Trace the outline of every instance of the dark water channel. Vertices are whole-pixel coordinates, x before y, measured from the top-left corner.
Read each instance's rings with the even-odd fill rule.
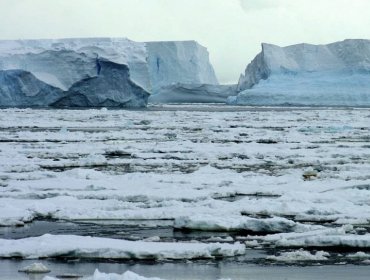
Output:
[[[172,220],[125,220],[83,221],[73,222],[36,220],[31,223],[27,224],[23,227],[0,227],[0,239],[18,239],[39,236],[46,234],[61,235],[75,235],[101,237],[131,240],[139,240],[155,236],[159,236],[163,242],[196,240],[202,241],[211,237],[228,237],[229,233],[215,232],[187,231],[182,231],[174,230]]]
[[[129,263],[106,263],[84,262],[56,262],[48,260],[41,262],[53,271],[46,275],[53,276],[67,274],[72,274],[84,276],[93,274],[96,268],[102,272],[117,273],[121,274],[128,270],[132,271],[146,277],[158,277],[169,280],[214,280],[221,279],[244,280],[311,280],[315,279],[336,280],[368,280],[370,273],[370,266],[341,265],[297,267],[299,266],[263,266],[252,264],[238,264],[228,263],[208,264],[186,263],[165,263],[161,264]],[[30,260],[19,261],[13,260],[0,260],[0,280],[41,280],[45,275],[29,275],[17,272],[20,268],[35,262]]]

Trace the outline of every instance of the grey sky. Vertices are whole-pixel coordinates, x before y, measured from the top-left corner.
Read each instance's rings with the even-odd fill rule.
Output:
[[[182,40],[193,39],[208,47],[219,80],[224,83],[235,82],[248,63],[260,50],[260,42],[266,42],[282,45],[288,45],[302,42],[313,43],[326,43],[351,38],[363,38],[370,39],[370,0],[0,0],[0,39],[52,38],[75,37],[126,37],[138,41],[161,40]]]

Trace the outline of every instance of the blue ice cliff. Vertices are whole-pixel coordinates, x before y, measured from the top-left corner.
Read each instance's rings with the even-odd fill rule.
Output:
[[[285,105],[310,106],[370,106],[370,40],[346,40],[326,45],[318,45],[302,44],[285,47],[281,47],[269,44],[262,44],[262,51],[247,67],[244,74],[240,77],[237,89],[239,93],[237,97],[229,97],[229,104],[273,106]]]
[[[194,41],[164,42],[148,42],[144,43],[136,42],[123,38],[86,38],[82,39],[30,40],[0,41],[0,70],[3,70],[0,91],[0,107],[44,107],[51,106],[74,107],[143,107],[147,105],[149,95],[158,91],[163,88],[179,83],[188,84],[218,84],[213,68],[209,61],[208,50]],[[29,90],[32,86],[32,103]],[[32,77],[25,79],[25,72]],[[7,78],[10,74],[13,78],[12,82]]]

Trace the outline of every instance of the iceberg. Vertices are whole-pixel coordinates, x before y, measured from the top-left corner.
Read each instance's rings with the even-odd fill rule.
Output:
[[[281,47],[269,44],[262,44],[262,51],[247,67],[244,74],[240,78],[237,88],[238,96],[229,98],[228,102],[232,104],[249,105],[265,105],[332,106],[370,106],[370,40],[345,40],[345,41],[324,45],[299,44],[286,47]]]
[[[12,41],[6,40],[0,40],[0,70],[21,70],[31,73],[35,78],[44,83],[66,92],[67,97],[55,103],[65,106],[72,104],[76,106],[100,106],[108,96],[109,101],[103,106],[117,106],[134,107],[146,105],[148,94],[160,88],[179,83],[194,84],[218,84],[213,68],[209,61],[209,55],[207,49],[194,41],[160,42],[135,42],[125,38],[76,38],[74,39],[16,40]],[[126,79],[125,85],[116,87],[119,83],[111,83],[114,79],[107,79],[111,72],[103,71],[104,78],[100,77],[101,63],[113,65],[117,74],[120,67],[122,71],[122,77],[119,77],[119,81]],[[81,88],[77,91],[80,95],[72,97],[76,90],[76,86],[91,90],[96,88],[98,83],[101,90],[97,93],[93,91],[89,93],[89,101],[81,97],[81,94],[86,97],[86,93],[81,93]],[[32,104],[14,100],[9,106],[47,106],[52,103]],[[133,92],[138,92],[138,86],[146,93],[137,94],[143,98],[133,101]],[[103,87],[110,84],[109,93],[101,95]],[[9,91],[11,95],[16,93]],[[131,102],[127,102],[130,98]]]

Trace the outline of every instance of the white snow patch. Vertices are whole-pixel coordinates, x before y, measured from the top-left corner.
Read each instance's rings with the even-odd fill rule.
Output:
[[[360,259],[365,260],[370,259],[370,254],[368,253],[362,252],[358,252],[356,253],[347,255],[348,258],[355,259]]]
[[[224,217],[212,215],[203,215],[194,215],[190,217],[180,217],[175,220],[175,228],[181,228],[197,230],[212,231],[235,231],[246,230],[256,232],[285,232],[307,230],[312,230],[313,227],[299,224],[285,218],[273,217],[275,218],[262,219],[252,218],[244,216],[230,216]]]
[[[284,252],[277,256],[267,256],[266,259],[268,260],[282,262],[313,261],[323,261],[327,260],[330,256],[329,252],[319,251],[315,253],[312,253],[308,251],[301,249],[301,250],[289,252]]]
[[[95,270],[94,275],[89,277],[85,277],[81,279],[86,280],[162,280],[162,279],[154,277],[150,278],[147,278],[130,271],[127,271],[121,275],[120,274],[110,273],[103,273],[98,270]],[[59,279],[48,276],[43,278],[43,280],[57,280]]]
[[[40,263],[34,263],[30,265],[23,268],[19,270],[19,272],[32,273],[46,273],[50,272],[50,268],[49,270],[44,264]]]

